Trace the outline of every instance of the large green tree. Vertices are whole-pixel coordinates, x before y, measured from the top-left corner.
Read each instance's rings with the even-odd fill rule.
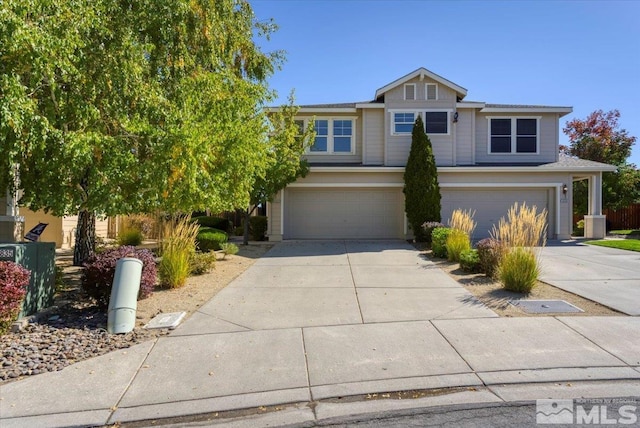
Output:
[[[302,158],[303,153],[314,137],[314,131],[312,125],[304,129],[295,118],[299,108],[293,105],[293,95],[289,100],[289,104],[273,110],[268,116],[269,134],[266,142],[266,152],[265,156],[266,168],[256,178],[250,193],[250,199],[248,208],[244,210],[244,234],[243,243],[247,246],[249,238],[249,220],[251,215],[259,205],[272,201],[278,192],[300,177],[306,176],[309,170],[308,162]]]
[[[414,124],[412,132],[412,143],[404,174],[405,211],[416,240],[421,241],[425,239],[424,232],[422,225],[426,222],[441,222],[441,197],[438,180],[437,169],[431,143],[426,133],[422,118],[419,115]]]
[[[275,27],[270,21],[257,21],[247,0],[5,0],[0,11],[0,152],[0,188],[13,188],[17,177],[23,190],[21,204],[34,209],[44,209],[58,215],[79,215],[74,262],[78,265],[93,252],[95,244],[95,216],[162,210],[168,211],[205,209],[225,210],[248,204],[255,179],[267,167],[265,138],[268,128],[263,105],[273,98],[265,82],[281,62],[281,53],[264,53],[254,42],[255,37],[268,37]]]
[[[613,110],[605,113],[601,110],[596,110],[583,120],[577,118],[567,122],[563,130],[569,139],[569,146],[561,146],[561,152],[584,159],[615,165],[619,169],[615,172],[604,172],[603,177],[603,207],[615,210],[634,202],[640,201],[640,172],[635,165],[627,162],[637,137],[629,135],[625,129],[621,129],[618,122],[620,117],[619,110]],[[583,180],[574,184],[574,209],[576,213],[587,214],[588,189],[587,185]]]

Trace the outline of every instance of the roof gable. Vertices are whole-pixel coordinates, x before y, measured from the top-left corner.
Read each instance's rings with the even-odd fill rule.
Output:
[[[392,82],[377,90],[375,96],[376,100],[390,90],[408,81],[417,77],[427,77],[455,91],[459,99],[463,99],[467,94],[467,90],[464,88],[432,72],[423,67],[422,67]]]

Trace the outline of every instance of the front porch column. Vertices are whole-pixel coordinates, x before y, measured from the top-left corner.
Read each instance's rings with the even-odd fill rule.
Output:
[[[603,239],[606,235],[606,216],[602,215],[602,174],[601,172],[596,175],[590,176],[588,181],[589,187],[588,214],[584,218],[584,234],[585,238],[594,239]]]

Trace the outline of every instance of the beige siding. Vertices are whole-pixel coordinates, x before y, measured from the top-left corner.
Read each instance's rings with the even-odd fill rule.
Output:
[[[388,134],[387,139],[387,161],[386,166],[405,166],[408,158],[411,146],[411,135],[395,136],[390,135],[391,117],[389,113],[387,123]],[[453,127],[450,122],[451,135],[442,136],[440,135],[429,135],[432,146],[435,159],[438,166],[453,166]]]
[[[473,164],[473,119],[474,111],[472,110],[458,109],[458,122],[454,125],[456,133],[455,137],[456,157],[456,165],[469,165]]]
[[[63,243],[62,218],[45,213],[41,210],[35,212],[22,206],[20,209],[20,215],[24,217],[25,221],[24,226],[24,232],[25,234],[39,223],[44,223],[48,224],[40,238],[40,242],[53,242],[56,244],[56,248],[61,248]]]
[[[363,163],[367,165],[383,165],[384,161],[384,147],[385,141],[384,120],[385,118],[384,109],[363,109],[364,133],[364,148]]]
[[[281,191],[275,196],[273,201],[268,203],[267,207],[268,227],[267,232],[270,241],[278,241],[282,240],[281,222],[282,196],[283,192]]]
[[[63,242],[62,246],[68,248],[73,246],[75,242],[75,235],[78,216],[66,216],[62,218],[62,224]],[[108,238],[109,226],[108,218],[96,218],[96,237],[104,239]]]
[[[414,101],[404,100],[404,83],[388,91],[384,95],[386,104],[390,102],[392,103],[401,102],[408,106],[412,103],[418,105],[422,104],[426,100],[425,89],[425,83],[433,83],[437,84],[438,90],[438,98],[435,102],[442,101],[448,104],[455,103],[457,95],[453,90],[433,80],[426,77],[421,80],[417,77],[405,83],[416,85],[416,100]],[[430,100],[429,103],[434,102]]]
[[[476,163],[495,163],[503,162],[508,163],[529,162],[533,163],[538,162],[555,162],[558,158],[558,118],[557,114],[539,114],[534,113],[530,114],[486,114],[478,113],[476,120]],[[488,126],[490,117],[540,117],[539,154],[489,154],[488,151],[489,130]]]

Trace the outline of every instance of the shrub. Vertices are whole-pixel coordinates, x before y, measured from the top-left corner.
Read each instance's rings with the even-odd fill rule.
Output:
[[[204,253],[194,253],[190,261],[190,267],[192,275],[201,275],[208,272],[215,267],[216,259],[216,254],[213,252],[206,252]]]
[[[221,246],[224,253],[223,259],[228,255],[234,255],[238,253],[239,249],[237,245],[233,243],[222,243]]]
[[[137,246],[141,244],[143,239],[143,234],[140,230],[133,228],[130,228],[122,230],[118,233],[117,244],[123,246],[121,245],[128,246]]]
[[[408,222],[414,234],[415,240],[419,242],[423,241],[427,238],[423,234],[422,224],[432,221],[438,223],[441,219],[441,197],[436,164],[431,142],[425,130],[422,118],[418,114],[412,130],[412,141],[403,177],[404,181],[405,211]]]
[[[422,236],[424,240],[424,242],[431,243],[432,241],[432,233],[435,228],[440,227],[445,227],[445,225],[439,222],[426,222],[422,224]]]
[[[471,244],[469,236],[465,232],[458,229],[450,229],[450,232],[446,238],[445,244],[446,248],[447,256],[448,260],[458,262],[460,261],[460,256],[461,252],[471,249]]]
[[[498,276],[505,289],[512,291],[524,293],[529,293],[536,284],[539,274],[538,264],[534,253],[530,248],[516,247],[510,249],[504,254],[498,270]]]
[[[261,241],[265,240],[266,236],[267,226],[268,226],[267,222],[268,220],[266,216],[254,216],[250,218],[250,231],[251,239],[255,241]]]
[[[199,250],[204,252],[209,251],[215,251],[222,249],[221,244],[227,242],[228,238],[227,234],[223,231],[211,228],[201,228],[201,229],[196,236],[196,243]]]
[[[447,258],[447,250],[446,243],[448,235],[451,233],[451,229],[444,227],[437,227],[432,232],[432,251],[434,256],[441,258]]]
[[[180,287],[184,285],[191,271],[191,267],[190,262],[195,252],[196,238],[199,228],[198,224],[193,222],[188,217],[184,217],[173,221],[167,221],[163,226],[163,237],[160,249],[162,257],[159,266],[160,283],[162,287],[173,288]]]
[[[142,299],[148,297],[153,291],[157,278],[157,271],[154,256],[149,250],[143,249],[136,250],[133,246],[122,246],[117,248],[106,250],[89,258],[84,265],[85,268],[81,279],[82,289],[103,309],[107,308],[110,298],[112,285],[115,273],[116,263],[119,259],[126,257],[133,257],[139,259],[143,262],[143,266],[138,299]]]
[[[452,215],[448,222],[449,228],[459,230],[463,232],[471,239],[476,226],[476,222],[472,219],[476,212],[469,210],[469,211],[457,209],[452,212]]]
[[[496,277],[497,270],[504,252],[504,246],[498,241],[492,238],[485,238],[477,243],[477,248],[480,266],[480,268],[488,277]]]
[[[191,220],[201,226],[208,227],[228,232],[232,229],[232,222],[229,220],[224,218],[209,216],[199,216],[201,217],[196,217]]]
[[[470,249],[460,252],[460,266],[465,272],[474,273],[480,272],[480,259],[478,254],[478,250],[474,249]]]
[[[237,236],[243,236],[244,234],[244,227],[242,226],[238,226],[234,228],[234,235]]]
[[[4,334],[10,327],[20,313],[22,303],[27,291],[27,287],[30,279],[30,271],[15,263],[7,261],[0,261],[0,334]]]

